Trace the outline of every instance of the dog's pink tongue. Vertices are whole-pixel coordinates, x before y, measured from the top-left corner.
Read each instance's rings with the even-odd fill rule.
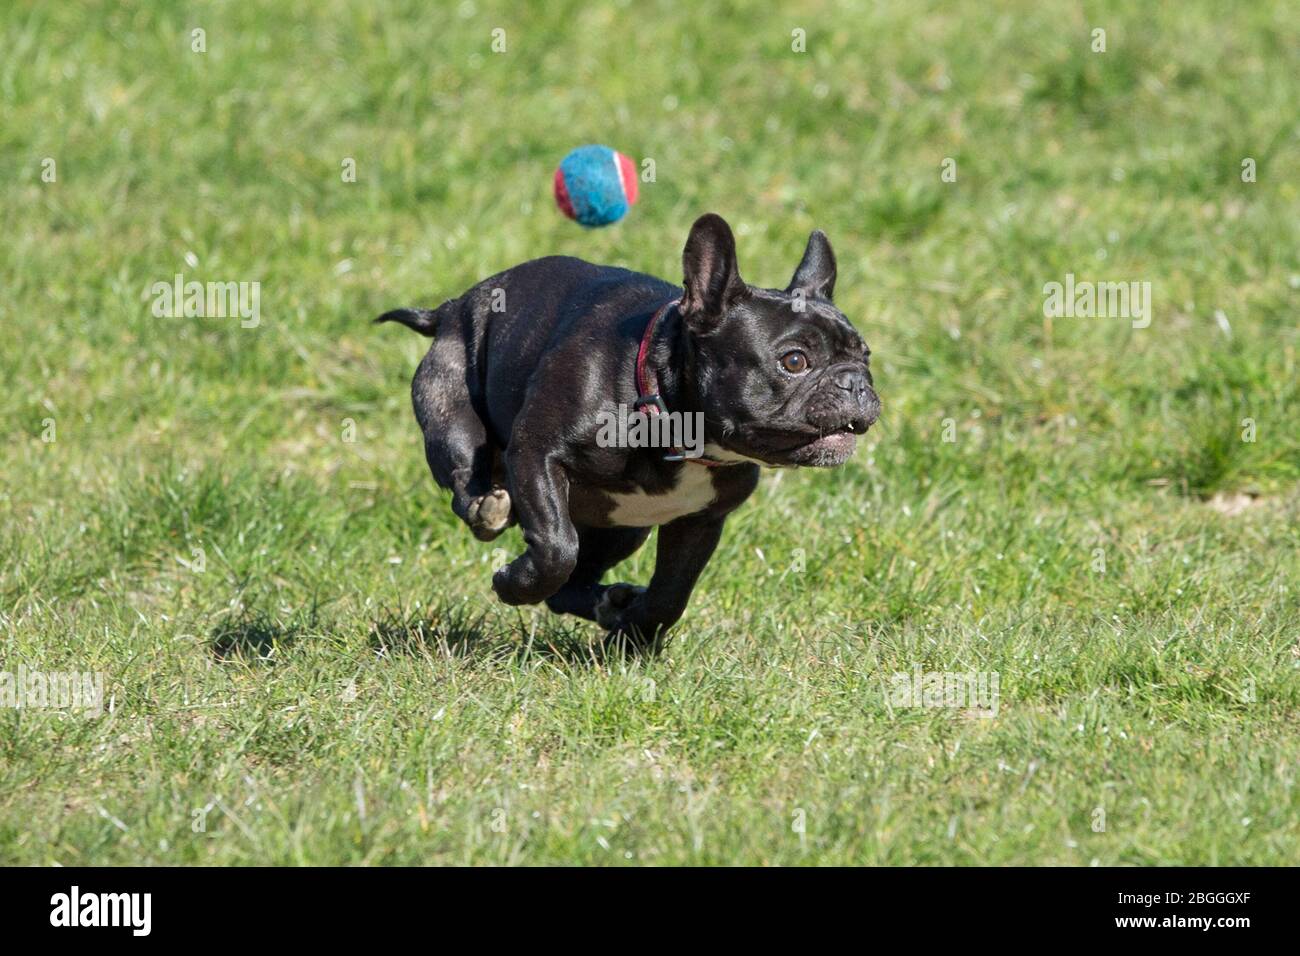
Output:
[[[856,442],[855,434],[848,432],[836,432],[820,437],[806,447],[811,450],[847,455],[852,453],[855,448]]]
[[[856,436],[849,432],[837,432],[824,435],[800,447],[791,459],[798,464],[817,467],[832,467],[843,463],[851,457],[856,447]]]

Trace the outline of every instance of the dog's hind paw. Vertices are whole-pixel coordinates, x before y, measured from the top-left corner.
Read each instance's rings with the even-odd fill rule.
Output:
[[[618,630],[624,623],[624,613],[640,595],[646,591],[645,587],[622,583],[617,583],[607,587],[595,605],[595,617],[598,624],[608,630]]]
[[[469,503],[466,514],[466,521],[476,538],[485,541],[493,540],[509,526],[512,516],[510,495],[505,489],[497,488],[487,494],[473,499]]]

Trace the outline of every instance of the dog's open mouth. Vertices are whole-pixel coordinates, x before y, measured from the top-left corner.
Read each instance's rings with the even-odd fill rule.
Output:
[[[856,448],[857,436],[865,432],[868,426],[863,423],[849,422],[837,429],[823,433],[789,450],[785,455],[791,463],[816,467],[825,467],[839,465],[851,457]]]
[[[813,430],[813,426],[805,426],[791,431],[773,429],[753,435],[751,444],[755,451],[745,453],[773,466],[831,467],[844,463],[855,451],[858,437],[866,433],[870,425],[869,419],[848,421],[836,427]]]

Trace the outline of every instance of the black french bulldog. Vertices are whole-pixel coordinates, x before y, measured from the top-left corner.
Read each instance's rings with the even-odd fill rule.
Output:
[[[762,466],[834,466],[844,463],[881,410],[868,364],[869,348],[831,299],[836,276],[835,258],[825,234],[815,230],[790,284],[782,291],[749,286],[739,276],[733,234],[724,219],[709,213],[694,223],[683,252],[684,289],[651,276],[565,257],[538,258],[497,274],[433,310],[404,309],[387,312],[375,321],[397,321],[435,340],[413,377],[412,395],[429,465],[438,484],[453,491],[452,508],[480,540],[490,540],[518,521],[527,550],[493,575],[493,589],[507,605],[546,603],[551,610],[591,619],[633,646],[655,646],[683,613],[694,585],[719,542],[725,518],[753,492]],[[596,440],[601,423],[618,407],[693,414],[703,423],[703,455],[690,461],[678,449],[613,447]],[[604,574],[646,542],[651,526],[661,526],[655,571],[648,587],[600,583]]]

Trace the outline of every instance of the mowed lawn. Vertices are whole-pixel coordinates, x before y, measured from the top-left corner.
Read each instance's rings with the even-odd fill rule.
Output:
[[[17,3],[0,10],[0,673],[101,675],[104,710],[0,706],[0,862],[37,864],[680,864],[1290,864],[1300,858],[1300,391],[1298,387],[1300,7],[1293,3],[808,3],[797,13],[758,3],[366,3]],[[427,341],[368,320],[396,305],[432,305],[516,261],[558,252],[677,278],[688,225],[706,210],[730,219],[748,281],[784,287],[813,228],[826,229],[840,258],[837,302],[870,342],[884,418],[840,470],[771,472],[729,527],[673,640],[658,658],[600,657],[593,625],[495,602],[491,566],[521,548],[517,529],[490,546],[473,541],[428,476],[407,387]],[[583,231],[554,210],[550,174],[570,147],[605,142],[654,167],[630,216],[608,230]],[[1044,316],[1044,284],[1075,280],[1151,283],[1151,318]],[[259,321],[154,315],[153,283],[259,282]],[[999,681],[996,716],[891,699],[894,674],[976,674]],[[616,574],[643,583],[653,567],[653,544]]]

